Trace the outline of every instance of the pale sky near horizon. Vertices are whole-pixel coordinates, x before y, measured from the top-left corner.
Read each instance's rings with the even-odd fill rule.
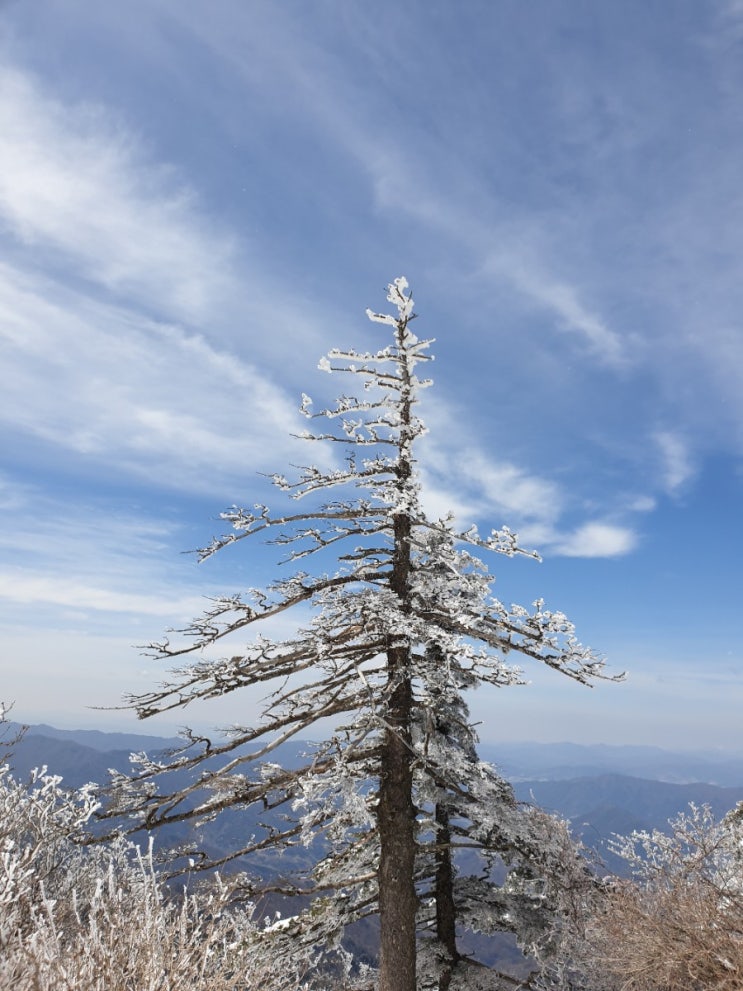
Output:
[[[302,390],[325,403],[347,384],[317,370],[317,360],[332,346],[374,347],[385,331],[364,318],[365,308],[383,309],[385,283],[404,273],[414,290],[420,335],[437,339],[422,415],[431,429],[420,456],[428,504],[484,527],[508,525],[542,553],[543,562],[491,560],[500,599],[527,604],[539,596],[574,620],[580,639],[606,653],[611,671],[628,671],[627,683],[588,690],[525,663],[531,687],[482,691],[470,700],[483,739],[561,740],[743,750],[743,653],[740,640],[743,465],[743,30],[742,0],[470,0],[466,2],[315,0],[137,0],[115,5],[81,0],[0,1],[0,599],[2,698],[19,721],[168,733],[183,723],[204,727],[253,717],[255,698],[138,724],[128,715],[89,708],[116,705],[123,691],[146,691],[166,674],[134,648],[191,619],[209,596],[258,584],[271,574],[265,554],[244,544],[202,566],[180,552],[205,544],[221,527],[215,516],[228,505],[275,501],[264,474],[316,459],[292,435],[306,425],[296,412]]]

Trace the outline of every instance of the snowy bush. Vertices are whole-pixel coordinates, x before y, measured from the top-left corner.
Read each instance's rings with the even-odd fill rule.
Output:
[[[743,986],[743,805],[716,823],[709,808],[691,806],[689,811],[670,821],[670,832],[638,832],[616,839],[612,849],[626,860],[631,872],[630,879],[606,879],[603,893],[583,902],[582,910],[563,929],[561,951],[546,969],[539,987],[596,991],[739,991]]]
[[[312,959],[295,947],[292,955],[280,951],[281,928],[253,922],[250,909],[235,902],[241,879],[225,883],[218,877],[195,892],[170,892],[159,882],[149,849],[145,854],[123,837],[106,844],[89,844],[83,830],[98,806],[91,787],[70,794],[62,789],[60,779],[38,770],[27,785],[13,779],[6,767],[0,769],[0,987],[22,991],[241,991],[301,988]]]

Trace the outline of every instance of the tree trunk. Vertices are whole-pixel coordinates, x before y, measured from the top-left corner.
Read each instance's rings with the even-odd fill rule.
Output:
[[[413,800],[412,739],[413,695],[410,674],[410,645],[394,637],[387,648],[387,678],[391,693],[386,717],[388,723],[381,756],[378,816],[380,855],[378,878],[379,893],[380,941],[379,991],[416,991],[416,924],[417,898],[414,881],[416,846],[416,811]],[[410,612],[409,580],[411,565],[411,519],[405,512],[394,518],[394,542],[390,588],[398,596],[403,612]],[[396,472],[400,489],[404,492],[413,471],[409,456],[402,444]],[[410,424],[410,400],[406,397],[402,404],[403,434]],[[407,391],[409,387],[409,370],[404,368],[403,375]]]
[[[404,679],[398,686],[393,695],[389,721],[396,729],[387,731],[382,758],[379,795],[378,820],[380,843],[380,857],[378,877],[379,893],[380,939],[379,991],[416,991],[416,921],[417,899],[414,883],[416,845],[415,828],[416,813],[412,798],[412,778],[409,719],[412,697],[409,679]]]
[[[439,991],[448,991],[451,981],[452,971],[458,959],[456,936],[456,910],[454,900],[454,876],[451,852],[451,836],[448,807],[444,804],[438,803],[435,810],[436,832],[436,872],[435,881],[436,927],[437,938],[448,952],[449,962],[443,966],[439,981]]]

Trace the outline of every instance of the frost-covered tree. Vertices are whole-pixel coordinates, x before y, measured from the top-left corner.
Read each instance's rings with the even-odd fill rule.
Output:
[[[217,600],[176,638],[151,645],[157,659],[183,658],[163,688],[128,700],[142,718],[262,684],[268,692],[261,718],[254,726],[234,726],[218,744],[191,735],[188,747],[165,762],[142,760],[135,776],[117,781],[112,815],[126,810],[146,830],[180,822],[207,820],[227,810],[257,805],[265,811],[264,822],[226,855],[196,861],[196,868],[313,842],[318,856],[312,876],[261,885],[311,900],[287,925],[294,940],[331,944],[347,924],[377,913],[380,921],[379,980],[380,991],[413,991],[417,986],[454,987],[468,973],[478,974],[474,986],[486,987],[484,969],[459,952],[458,936],[464,927],[480,931],[516,930],[525,945],[538,938],[557,895],[548,878],[564,870],[564,850],[555,848],[541,818],[516,804],[509,786],[478,755],[463,693],[485,683],[500,688],[522,682],[521,672],[505,660],[514,651],[586,685],[603,675],[603,661],[576,640],[571,622],[538,600],[531,609],[505,605],[493,597],[483,553],[531,555],[507,526],[482,536],[475,525],[462,530],[451,516],[433,520],[423,509],[415,446],[426,430],[416,411],[420,391],[432,384],[415,373],[431,359],[429,344],[412,333],[413,301],[406,279],[398,278],[387,289],[395,314],[366,313],[392,335],[392,341],[372,354],[333,349],[318,367],[356,380],[359,395],[345,394],[330,407],[314,413],[311,398],[302,396],[303,415],[332,425],[303,435],[309,441],[345,448],[345,461],[330,469],[304,467],[293,481],[276,474],[273,484],[303,505],[299,511],[272,512],[267,506],[231,509],[221,515],[232,530],[200,552],[203,560],[237,542],[261,537],[286,548],[288,566],[314,560],[315,570],[298,570],[268,587]],[[213,660],[214,647],[293,611],[302,619],[308,606],[314,611],[311,621],[283,640],[260,635],[233,655]],[[282,743],[316,737],[319,724],[335,726],[323,743],[313,744],[300,766],[282,767],[272,755]],[[469,871],[460,849],[482,851],[486,859]],[[169,785],[173,773],[200,770],[187,784]]]

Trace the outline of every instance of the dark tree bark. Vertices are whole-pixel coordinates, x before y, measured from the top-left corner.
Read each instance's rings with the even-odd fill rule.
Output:
[[[416,921],[417,899],[414,882],[416,850],[416,811],[413,799],[412,739],[413,695],[410,673],[410,645],[406,642],[398,645],[391,642],[387,652],[387,674],[391,695],[380,772],[378,822],[380,845],[379,875],[380,951],[379,991],[416,991]],[[409,515],[403,512],[394,518],[394,543],[390,587],[400,601],[403,612],[408,613],[410,608],[411,522]],[[410,481],[412,470],[407,443],[411,412],[409,368],[401,368],[401,439],[399,458],[395,471],[400,492],[404,492]],[[396,329],[399,342],[402,336],[404,324]]]
[[[442,970],[439,983],[439,991],[448,991],[451,982],[452,970],[458,959],[456,935],[456,908],[454,900],[454,871],[451,850],[451,835],[449,811],[445,803],[438,803],[435,810],[436,834],[436,863],[435,886],[436,914],[436,932],[438,940],[447,950],[450,960]]]
[[[410,681],[404,677],[393,693],[389,719],[390,723],[383,750],[379,792],[378,820],[380,851],[378,879],[380,924],[380,958],[379,991],[416,991],[416,920],[417,898],[414,885],[416,848],[415,825],[416,812],[412,797],[413,778],[409,731],[407,725],[412,704]],[[405,650],[392,650],[391,665],[407,660]]]

